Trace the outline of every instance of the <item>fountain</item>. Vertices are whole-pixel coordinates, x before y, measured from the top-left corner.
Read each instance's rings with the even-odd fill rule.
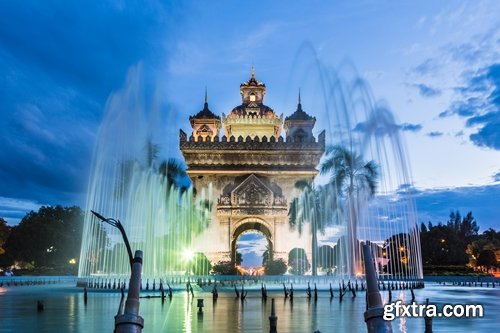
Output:
[[[288,261],[290,249],[297,247],[305,262],[312,261],[312,275],[319,269],[320,274],[334,275],[340,279],[361,278],[363,274],[363,261],[360,249],[363,244],[370,245],[380,279],[396,280],[420,280],[423,276],[415,205],[412,198],[409,165],[398,125],[388,107],[375,102],[367,85],[356,76],[350,80],[316,62],[318,76],[316,90],[322,92],[323,112],[318,117],[327,133],[318,135],[318,140],[300,137],[267,137],[264,126],[281,130],[280,118],[266,111],[269,120],[252,115],[245,118],[231,114],[222,116],[227,131],[247,131],[244,122],[259,123],[259,130],[254,137],[219,136],[212,133],[217,124],[203,130],[211,136],[189,137],[181,131],[181,147],[209,150],[212,143],[222,146],[250,145],[256,149],[264,147],[308,146],[325,150],[318,167],[320,171],[314,182],[309,181],[300,191],[289,186],[282,189],[270,180],[260,177],[258,171],[248,169],[246,180],[234,185],[231,193],[221,193],[220,186],[207,181],[199,181],[203,176],[190,174],[195,186],[191,186],[178,174],[171,176],[154,161],[159,149],[153,141],[141,100],[140,70],[132,70],[125,88],[110,97],[105,118],[98,133],[87,197],[87,211],[93,210],[121,221],[130,238],[131,248],[144,251],[143,278],[157,279],[171,275],[206,274],[217,260],[232,259],[231,239],[222,238],[228,245],[214,256],[214,235],[218,237],[214,221],[226,213],[219,207],[231,207],[236,199],[260,204],[260,196],[270,195],[273,212],[280,219],[280,230],[288,230],[288,219],[295,219],[303,233],[293,230],[294,239],[289,244],[271,231],[277,226],[266,222],[262,215],[248,216],[227,230],[236,240],[243,231],[255,230],[267,237],[274,256]],[[116,230],[100,223],[90,214],[86,215],[79,270],[79,277],[103,276],[126,277],[129,269],[126,251]],[[262,99],[266,89],[253,77],[242,86],[242,97],[246,88],[263,89]],[[253,186],[254,194],[237,192],[242,185]],[[201,116],[211,113],[205,97],[205,108],[200,112]],[[204,129],[193,119],[193,132]],[[178,143],[162,141],[162,145],[171,146]],[[303,112],[300,97],[297,112]],[[247,107],[256,99],[251,94]],[[212,252],[203,249],[207,242]],[[196,264],[204,265],[204,269],[194,268]],[[267,195],[265,187],[273,189]]]

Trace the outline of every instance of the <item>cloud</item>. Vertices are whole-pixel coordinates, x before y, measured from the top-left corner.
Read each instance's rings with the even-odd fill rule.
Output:
[[[423,125],[419,124],[404,123],[399,126],[399,127],[402,131],[417,132],[421,130]]]
[[[453,22],[461,22],[460,28],[463,32],[463,36],[458,42],[449,42],[440,46],[431,56],[412,69],[413,73],[419,81],[431,78],[437,78],[454,88],[450,89],[454,94],[448,107],[438,114],[440,118],[455,116],[463,118],[466,126],[470,128],[468,132],[468,138],[474,145],[492,149],[500,150],[500,134],[498,130],[500,125],[500,70],[498,42],[500,35],[497,17],[492,14],[491,5],[470,4],[458,7],[454,12],[452,20],[444,15],[445,11],[433,18],[434,26],[431,30],[438,28],[448,30]],[[440,87],[433,87],[422,84],[414,84],[422,96],[431,97],[437,96],[444,90]],[[478,25],[482,27],[478,32]]]
[[[257,232],[248,232],[240,236],[237,241],[237,251],[241,253],[243,261],[241,266],[248,267],[256,267],[261,266],[262,262],[262,256],[264,252],[267,248],[268,242],[266,238],[261,234]]]
[[[0,196],[34,203],[55,204],[83,204],[93,145],[108,95],[122,85],[128,68],[145,59],[149,67],[145,70],[146,82],[154,81],[159,62],[169,54],[166,48],[173,38],[169,32],[174,23],[166,16],[179,12],[179,8],[169,4],[165,5],[154,1],[145,3],[123,3],[118,7],[114,1],[63,2],[51,1],[42,4],[33,1],[28,3],[7,2],[0,4],[0,110],[2,139],[0,143]],[[6,202],[3,207],[3,211],[22,211]],[[144,89],[147,93],[152,94],[154,89]]]
[[[456,99],[447,110],[439,114],[440,118],[456,115],[466,119],[465,123],[467,127],[478,127],[477,131],[468,137],[477,146],[500,150],[500,63],[495,63],[482,68],[473,73],[468,72],[463,75],[466,79],[464,85],[454,90],[458,93]]]
[[[441,91],[440,89],[434,88],[424,84],[414,84],[413,86],[417,88],[418,88],[420,95],[424,97],[433,97],[440,96],[442,92]]]
[[[415,67],[413,69],[414,72],[422,76],[432,74],[436,72],[439,68],[439,63],[437,59],[433,58],[429,58],[424,61]]]
[[[378,136],[395,135],[400,131],[417,132],[422,129],[422,125],[409,123],[397,124],[392,112],[384,103],[380,103],[375,105],[368,116],[366,121],[357,123],[354,127],[352,131],[363,133],[369,136],[373,135]]]
[[[27,212],[33,211],[37,211],[43,204],[38,203],[30,200],[19,199],[15,198],[0,197],[0,217],[3,217],[10,225],[14,225],[18,223],[24,217]]]
[[[494,121],[486,124],[480,128],[478,132],[470,135],[470,140],[478,146],[492,148],[496,150],[500,150],[500,119],[497,119]]]
[[[439,137],[443,135],[443,133],[438,131],[433,131],[428,133],[427,132],[427,136],[435,138],[435,137]]]
[[[500,171],[498,172],[494,175],[493,176],[493,180],[496,182],[500,182]]]

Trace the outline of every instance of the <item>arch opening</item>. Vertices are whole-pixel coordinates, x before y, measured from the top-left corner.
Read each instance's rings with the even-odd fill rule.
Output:
[[[231,246],[231,261],[241,267],[242,271],[245,272],[257,273],[257,270],[262,267],[265,260],[272,260],[273,246],[273,239],[271,231],[261,222],[254,220],[250,220],[239,225],[233,232]],[[237,256],[240,252],[241,257]],[[240,263],[239,259],[243,259]]]

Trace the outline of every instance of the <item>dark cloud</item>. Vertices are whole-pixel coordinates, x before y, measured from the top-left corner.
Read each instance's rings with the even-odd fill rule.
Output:
[[[493,176],[493,180],[496,182],[500,182],[500,172],[498,172]]]
[[[457,115],[466,119],[466,127],[478,126],[477,132],[470,135],[469,139],[477,146],[500,150],[500,64],[493,64],[474,72],[467,71],[463,74],[466,79],[466,84],[454,90],[459,94],[459,99],[453,102],[447,110],[439,114],[440,117],[445,117],[453,115]]]
[[[417,132],[421,130],[423,125],[419,124],[404,123],[400,125],[399,128],[404,131],[415,132]]]
[[[380,109],[376,109],[371,115],[367,121],[357,123],[353,129],[354,131],[369,134],[373,134],[379,136],[381,136],[393,134],[399,131],[416,132],[420,131],[422,128],[422,124],[412,124],[410,123],[396,124],[391,112],[390,111],[382,108]]]
[[[414,72],[421,75],[425,75],[434,73],[438,70],[439,66],[437,61],[433,58],[428,58],[423,62],[419,65],[414,68],[413,69]]]
[[[46,1],[42,3],[34,1],[22,2],[0,2],[0,110],[2,139],[0,143],[0,197],[7,198],[0,203],[0,208],[5,212],[11,202],[28,202],[40,204],[82,204],[87,181],[95,134],[98,129],[108,95],[122,85],[129,67],[141,61],[145,64],[144,75],[151,81],[157,79],[155,71],[168,55],[167,47],[172,43],[172,29],[176,23],[168,19],[174,10],[178,15],[179,8],[155,2],[127,2],[120,5],[112,1]]]
[[[430,137],[439,137],[443,135],[443,133],[438,131],[433,131],[426,134]]]
[[[464,43],[459,45],[453,46],[449,48],[449,51],[454,60],[463,62],[471,64],[474,63],[483,56],[484,52],[481,48],[477,45],[473,43]]]
[[[500,150],[500,119],[496,119],[496,120],[488,123],[481,127],[478,132],[470,135],[470,140],[478,146],[492,148],[496,150]]]
[[[454,102],[446,111],[439,113],[439,117],[443,118],[448,116],[457,115],[461,117],[470,117],[476,115],[483,105],[483,101],[481,99],[474,97],[470,97],[464,101],[460,101]]]
[[[424,84],[414,84],[415,87],[419,89],[418,90],[421,96],[426,97],[433,97],[440,96],[442,92],[441,91],[440,89],[434,88]]]

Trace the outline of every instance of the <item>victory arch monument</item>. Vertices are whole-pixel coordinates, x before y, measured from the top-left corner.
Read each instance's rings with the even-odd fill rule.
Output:
[[[289,252],[294,248],[303,248],[310,259],[312,249],[310,232],[307,224],[301,235],[289,227],[288,218],[289,206],[292,199],[300,194],[294,183],[299,180],[312,181],[318,172],[316,168],[325,149],[325,134],[323,130],[316,139],[312,134],[316,119],[305,112],[302,108],[300,97],[295,111],[286,117],[279,115],[270,107],[264,104],[266,89],[265,84],[256,80],[253,67],[251,78],[240,85],[241,104],[235,107],[227,114],[218,115],[210,110],[206,96],[203,109],[189,118],[192,129],[190,136],[180,129],[180,148],[188,167],[187,172],[193,183],[194,188],[199,189],[211,187],[211,200],[213,204],[210,226],[193,241],[194,251],[204,253],[213,264],[219,261],[234,260],[236,255],[236,242],[241,234],[251,231],[261,232],[267,239],[274,259],[282,258],[287,261]]]

